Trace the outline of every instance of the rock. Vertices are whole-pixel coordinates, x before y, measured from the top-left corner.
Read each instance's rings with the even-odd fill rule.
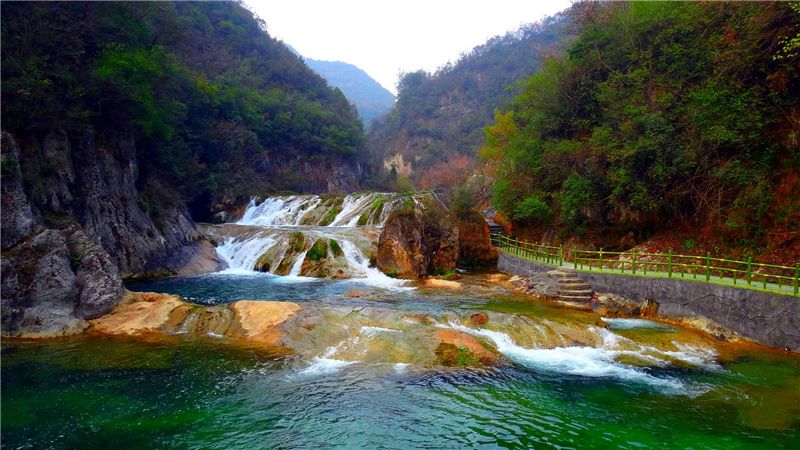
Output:
[[[597,293],[592,303],[592,308],[595,313],[602,316],[627,316],[625,317],[639,316],[641,311],[639,303],[635,301],[617,295],[606,293]]]
[[[458,228],[449,222],[435,202],[408,205],[400,208],[391,214],[387,219],[380,237],[376,261],[377,267],[384,272],[402,278],[417,278],[431,274],[442,273],[455,269],[459,253]]]
[[[474,326],[482,325],[488,322],[489,318],[487,313],[483,312],[478,312],[470,315],[469,320],[470,324]]]
[[[645,299],[640,305],[640,315],[644,317],[654,317],[657,315],[659,307],[659,303],[649,299]]]
[[[493,348],[485,345],[475,337],[462,331],[447,329],[444,329],[435,331],[435,337],[439,340],[439,344],[436,346],[435,353],[440,364],[447,366],[462,366],[489,365],[495,363],[499,356],[498,352]]]
[[[536,295],[548,297],[558,297],[560,286],[558,279],[551,276],[546,273],[540,273],[527,278],[524,284],[524,293],[531,295]]]
[[[738,333],[708,318],[698,316],[698,317],[679,318],[679,322],[705,332],[709,334],[718,340],[726,342],[736,342],[744,340]]]
[[[432,287],[438,287],[452,289],[460,289],[462,285],[461,283],[454,281],[433,278],[429,278],[424,280],[424,285]]]
[[[283,323],[301,309],[297,303],[285,302],[259,301],[248,301],[244,300],[235,302],[230,305],[235,314],[236,319],[244,335],[249,340],[275,345],[280,337],[280,333],[276,332],[275,328]]]
[[[2,331],[5,336],[41,337],[67,335],[82,331],[86,324],[74,313],[79,294],[77,278],[71,267],[70,253],[65,236],[57,230],[45,230],[3,254],[2,263],[3,280],[2,285]]]
[[[125,291],[117,268],[113,260],[101,246],[89,239],[83,231],[74,226],[69,231],[68,239],[73,265],[77,267],[76,276],[80,292],[76,308],[76,315],[83,319],[93,319],[111,311],[124,295]]]
[[[219,256],[211,242],[205,239],[200,239],[193,245],[187,245],[182,247],[179,251],[185,253],[185,263],[176,263],[175,274],[183,276],[194,275],[219,271],[224,269],[228,266]]]
[[[480,214],[476,213],[468,216],[455,218],[455,223],[458,229],[459,237],[459,264],[465,267],[485,267],[494,265],[498,257],[497,251],[491,243],[488,223]]]
[[[0,186],[2,190],[2,212],[0,216],[2,221],[2,237],[1,244],[4,251],[18,244],[41,226],[37,221],[33,210],[23,189],[22,173],[20,169],[20,154],[18,146],[12,137],[7,133],[3,131],[0,150],[2,155],[2,172]]]
[[[111,313],[90,321],[92,330],[102,334],[119,335],[138,335],[148,332],[157,332],[167,324],[173,310],[184,304],[179,296],[174,295],[151,293],[129,293],[125,298]]]
[[[365,295],[366,295],[363,291],[357,290],[352,290],[345,293],[346,297],[357,298],[363,297]]]

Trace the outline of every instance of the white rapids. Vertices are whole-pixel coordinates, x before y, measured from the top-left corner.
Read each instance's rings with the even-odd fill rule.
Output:
[[[233,223],[207,226],[220,244],[215,248],[219,256],[229,267],[221,274],[255,274],[260,272],[307,280],[306,270],[309,265],[329,264],[338,271],[337,277],[349,277],[377,287],[396,288],[403,286],[407,282],[389,277],[370,265],[369,255],[376,251],[378,231],[394,208],[408,199],[396,194],[375,193],[340,196],[298,195],[269,197],[259,202],[255,198],[251,200],[241,219]],[[311,251],[320,240],[321,250]]]

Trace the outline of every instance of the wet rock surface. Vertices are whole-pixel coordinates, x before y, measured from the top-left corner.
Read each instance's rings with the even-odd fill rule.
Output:
[[[451,271],[456,268],[459,252],[459,236],[458,229],[443,213],[435,203],[431,202],[411,204],[393,213],[387,219],[380,237],[377,254],[377,267],[383,272],[401,278],[414,278]]]

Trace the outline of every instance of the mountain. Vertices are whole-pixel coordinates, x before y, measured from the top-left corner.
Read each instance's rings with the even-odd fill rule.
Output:
[[[495,109],[504,106],[519,90],[518,82],[537,70],[545,59],[558,53],[567,41],[566,16],[561,14],[536,24],[529,24],[503,36],[497,36],[463,56],[454,64],[448,64],[432,74],[420,71],[405,74],[400,80],[398,99],[393,112],[375,121],[367,136],[367,145],[378,182],[392,166],[400,175],[408,175],[421,187],[447,186],[453,182],[452,172],[466,170],[483,143],[483,128],[492,122]]]
[[[69,333],[81,330],[87,320],[110,311],[123,294],[122,278],[215,270],[218,264],[213,247],[197,230],[193,221],[220,218],[255,194],[278,190],[309,191],[349,191],[357,188],[364,131],[354,108],[339,90],[333,89],[284,45],[267,34],[266,27],[238,2],[11,2],[2,6],[2,310],[2,333]]]
[[[328,81],[331,86],[339,88],[350,101],[354,103],[365,126],[369,128],[373,120],[389,111],[394,106],[395,100],[394,95],[382,86],[365,72],[356,66],[348,63],[337,61],[327,61],[304,58],[307,65]]]
[[[769,262],[792,265],[800,253],[800,96],[800,65],[797,42],[790,39],[800,31],[800,7],[791,3],[747,2],[693,3],[647,2],[585,4],[578,35],[563,57],[549,61],[541,71],[525,81],[523,91],[486,131],[488,145],[480,152],[495,168],[494,205],[516,230],[529,230],[533,240],[579,237],[593,238],[595,248],[624,249],[655,236],[662,241],[651,248],[677,248],[703,255],[729,249],[734,259],[771,254]]]

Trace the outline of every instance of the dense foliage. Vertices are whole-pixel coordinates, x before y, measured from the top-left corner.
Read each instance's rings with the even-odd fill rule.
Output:
[[[497,169],[493,203],[504,216],[522,226],[559,226],[568,235],[590,230],[644,235],[670,226],[705,227],[705,231],[723,232],[741,246],[765,243],[767,230],[797,230],[800,216],[800,61],[791,51],[791,37],[797,35],[800,17],[787,3],[724,2],[714,3],[633,2],[604,4],[585,3],[574,8],[581,30],[564,57],[550,59],[540,72],[530,77],[508,111],[496,113],[495,123],[486,128],[486,143],[481,153]]]
[[[448,186],[457,169],[449,170],[449,163],[463,156],[473,160],[482,143],[482,128],[492,122],[493,109],[508,102],[519,90],[517,83],[536,70],[545,56],[555,53],[561,48],[565,34],[563,16],[558,16],[537,24],[529,24],[514,32],[493,38],[464,55],[455,64],[449,63],[431,75],[423,70],[404,74],[399,82],[397,104],[390,114],[376,120],[368,136],[368,147],[374,161],[379,164],[399,153],[412,164],[412,177],[417,184],[426,188]]]
[[[78,133],[90,126],[101,135],[126,133],[134,135],[141,169],[177,186],[187,201],[209,194],[236,195],[260,189],[294,188],[296,171],[280,170],[299,158],[312,161],[334,158],[352,158],[363,147],[363,132],[356,113],[340,91],[332,89],[284,45],[268,36],[264,25],[240,4],[231,2],[128,3],[114,2],[65,2],[39,3],[7,2],[2,7],[2,96],[4,129],[22,137],[57,129]]]

